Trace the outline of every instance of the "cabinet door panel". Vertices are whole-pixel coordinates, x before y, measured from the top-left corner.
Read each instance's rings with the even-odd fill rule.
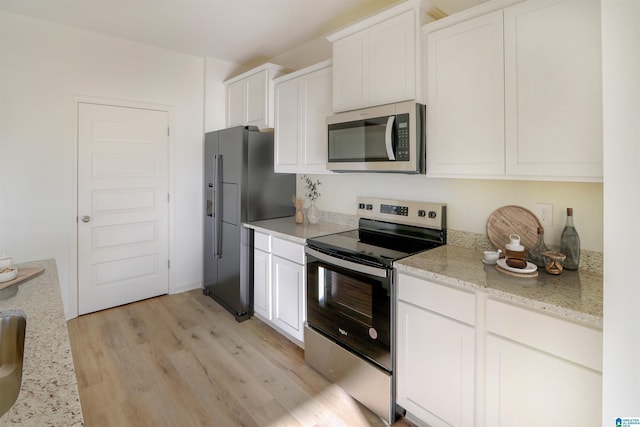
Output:
[[[275,118],[276,122],[275,131],[275,172],[295,172],[300,158],[299,149],[300,128],[299,123],[300,112],[298,83],[297,79],[283,83],[277,84],[275,91],[275,103],[276,107]]]
[[[602,397],[601,374],[595,371],[543,352],[493,335],[488,335],[486,347],[486,426],[520,426],[525,427],[573,425],[598,425],[601,419]]]
[[[262,71],[253,76],[249,77],[246,81],[246,100],[247,104],[246,111],[246,124],[256,126],[263,128],[268,126],[268,114],[267,95],[268,75],[267,71]]]
[[[373,27],[369,31],[369,50],[370,54],[369,67],[369,105],[377,105],[411,99],[415,98],[416,43],[415,24],[415,15],[413,11],[409,11]]]
[[[274,255],[272,257],[273,316],[273,323],[294,338],[302,342],[304,338],[303,328],[304,316],[303,310],[304,304],[303,294],[304,290],[304,266],[292,262]]]
[[[304,100],[303,138],[304,144],[302,164],[302,170],[310,172],[326,172],[327,146],[328,141],[327,130],[326,117],[331,114],[332,108],[332,72],[330,68],[315,73],[306,79],[303,86]]]
[[[271,320],[271,256],[270,254],[260,250],[254,250],[254,312],[267,320]]]
[[[428,71],[427,94],[428,103],[427,114],[427,152],[427,174],[454,175],[504,175],[504,93],[502,12],[499,11],[427,34],[427,65]]]
[[[352,35],[337,41],[333,45],[333,59],[334,63],[333,72],[333,106],[334,111],[343,111],[367,106],[368,102],[368,80],[369,68],[368,59],[369,55],[368,51],[369,47],[367,32],[363,31]]]
[[[232,84],[227,87],[227,126],[230,127],[238,126],[243,124],[245,119],[245,86],[243,80]]]
[[[549,1],[527,2],[504,9],[505,45],[507,175],[517,175],[602,178],[602,100],[600,14],[600,2],[596,0]]]
[[[398,311],[398,403],[426,423],[433,426],[473,426],[474,422],[475,346],[475,328],[400,301]]]

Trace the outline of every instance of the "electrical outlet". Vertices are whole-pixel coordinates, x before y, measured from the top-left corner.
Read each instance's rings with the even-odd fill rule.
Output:
[[[535,203],[535,213],[544,227],[549,227],[553,226],[553,208],[551,204]]]

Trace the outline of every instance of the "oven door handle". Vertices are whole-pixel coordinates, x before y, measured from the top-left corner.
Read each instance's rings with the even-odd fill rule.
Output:
[[[377,277],[386,278],[388,271],[387,269],[374,267],[345,260],[331,256],[307,247],[305,249],[306,253],[328,264],[332,264],[337,266],[355,271],[360,273],[372,275]]]

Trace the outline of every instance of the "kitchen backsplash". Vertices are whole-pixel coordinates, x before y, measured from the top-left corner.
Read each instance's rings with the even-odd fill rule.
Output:
[[[450,229],[447,229],[447,244],[480,250],[493,250],[494,248],[486,234],[475,233]],[[581,252],[579,269],[582,270],[602,274],[603,270],[603,254],[599,252],[582,249]],[[320,221],[323,222],[346,225],[357,227],[358,223],[357,216],[348,214],[326,211],[321,211]],[[557,246],[547,244],[551,250],[559,250]]]

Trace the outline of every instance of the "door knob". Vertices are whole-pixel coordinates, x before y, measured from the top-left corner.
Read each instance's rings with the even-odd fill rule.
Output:
[[[89,216],[86,215],[81,217],[82,222],[85,222],[86,223],[90,221],[90,216]]]

